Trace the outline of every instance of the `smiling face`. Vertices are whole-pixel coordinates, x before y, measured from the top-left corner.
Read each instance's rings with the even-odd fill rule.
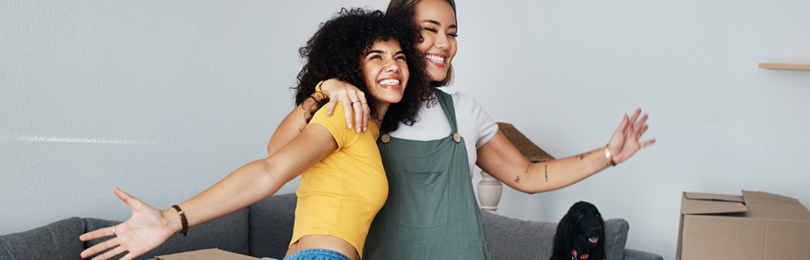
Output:
[[[402,99],[409,76],[409,71],[406,61],[406,57],[398,41],[394,40],[387,41],[376,41],[367,51],[361,59],[361,66],[369,93],[375,98],[369,102],[375,102],[377,109],[377,116],[382,117],[390,104],[397,103]]]
[[[415,21],[421,28],[422,42],[415,44],[418,50],[426,55],[427,66],[426,69],[432,81],[442,81],[446,78],[453,58],[457,51],[457,44],[456,40],[457,32],[457,27],[455,17],[455,13],[449,3],[445,0],[421,0],[415,7]]]

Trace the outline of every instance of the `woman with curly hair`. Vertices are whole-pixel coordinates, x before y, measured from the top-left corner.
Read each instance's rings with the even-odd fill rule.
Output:
[[[293,237],[285,259],[290,260],[315,259],[357,260],[361,258],[366,237],[373,218],[383,205],[388,195],[388,186],[376,141],[381,130],[394,131],[401,122],[413,122],[421,100],[429,91],[422,58],[412,46],[419,35],[418,30],[399,19],[386,18],[381,11],[349,10],[343,9],[337,16],[323,25],[299,52],[308,61],[298,76],[297,102],[301,103],[315,92],[310,86],[322,80],[336,78],[354,85],[365,93],[366,106],[370,109],[369,131],[357,134],[343,125],[342,118],[326,116],[325,102],[308,107],[309,125],[295,138],[273,155],[247,164],[203,192],[184,202],[164,210],[158,210],[115,188],[116,195],[133,209],[133,216],[124,223],[86,233],[79,238],[84,241],[110,236],[116,237],[85,250],[81,256],[86,258],[102,252],[96,259],[107,259],[128,251],[122,259],[132,259],[157,247],[175,233],[186,233],[188,228],[231,213],[273,195],[286,183],[300,175],[301,179],[297,192],[298,198]]]

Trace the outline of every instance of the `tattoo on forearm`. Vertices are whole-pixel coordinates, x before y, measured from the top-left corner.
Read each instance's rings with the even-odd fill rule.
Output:
[[[581,159],[579,160],[583,160],[586,155],[590,154],[590,152],[586,152],[587,153],[580,154],[578,157]]]
[[[548,175],[547,168],[547,164],[545,164],[545,181],[548,182]]]
[[[514,181],[517,183],[519,183],[520,179],[519,174]]]

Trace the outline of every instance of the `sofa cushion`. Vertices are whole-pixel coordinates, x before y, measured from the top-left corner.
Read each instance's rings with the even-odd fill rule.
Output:
[[[228,251],[243,254],[249,254],[248,242],[249,234],[248,218],[249,214],[249,209],[245,208],[233,213],[191,228],[189,230],[186,237],[181,234],[176,234],[171,237],[162,245],[138,258],[139,259],[150,259],[156,256],[171,254],[187,251],[213,248],[217,248]],[[115,221],[87,218],[87,231],[108,227],[121,222]],[[86,242],[86,247],[90,247],[109,238],[103,238]],[[119,259],[122,255],[113,259]]]
[[[262,201],[256,203],[250,206],[250,255],[256,257],[270,257],[280,259],[284,258],[292,236],[295,217],[295,209],[297,201],[297,197],[295,193],[290,193],[272,196]]]
[[[481,210],[482,219],[492,260],[503,260],[550,259],[553,243],[553,237],[556,232],[557,223],[519,220],[502,216]],[[606,231],[605,247],[607,260],[621,260],[626,242],[629,225],[624,219],[610,219],[605,221]]]
[[[82,241],[79,240],[79,236],[85,232],[85,224],[83,220],[77,217],[65,219],[37,228],[28,231],[0,236],[0,259],[6,259],[10,260],[19,259],[72,259],[81,260],[80,253],[84,249]]]

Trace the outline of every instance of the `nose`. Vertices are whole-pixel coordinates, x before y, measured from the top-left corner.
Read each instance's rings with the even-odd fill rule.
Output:
[[[401,69],[397,63],[396,60],[392,59],[386,64],[385,69],[386,72],[393,73],[400,72]]]
[[[592,219],[589,221],[589,225],[591,229],[591,231],[595,232],[599,232],[603,229],[602,228],[600,224],[597,219]]]
[[[601,226],[597,224],[597,225],[592,226],[591,229],[593,231],[597,231],[597,232],[602,230]]]
[[[447,38],[447,36],[438,36],[437,38],[436,36],[436,41],[434,42],[434,46],[439,49],[443,50],[447,50],[449,47],[449,42]]]

